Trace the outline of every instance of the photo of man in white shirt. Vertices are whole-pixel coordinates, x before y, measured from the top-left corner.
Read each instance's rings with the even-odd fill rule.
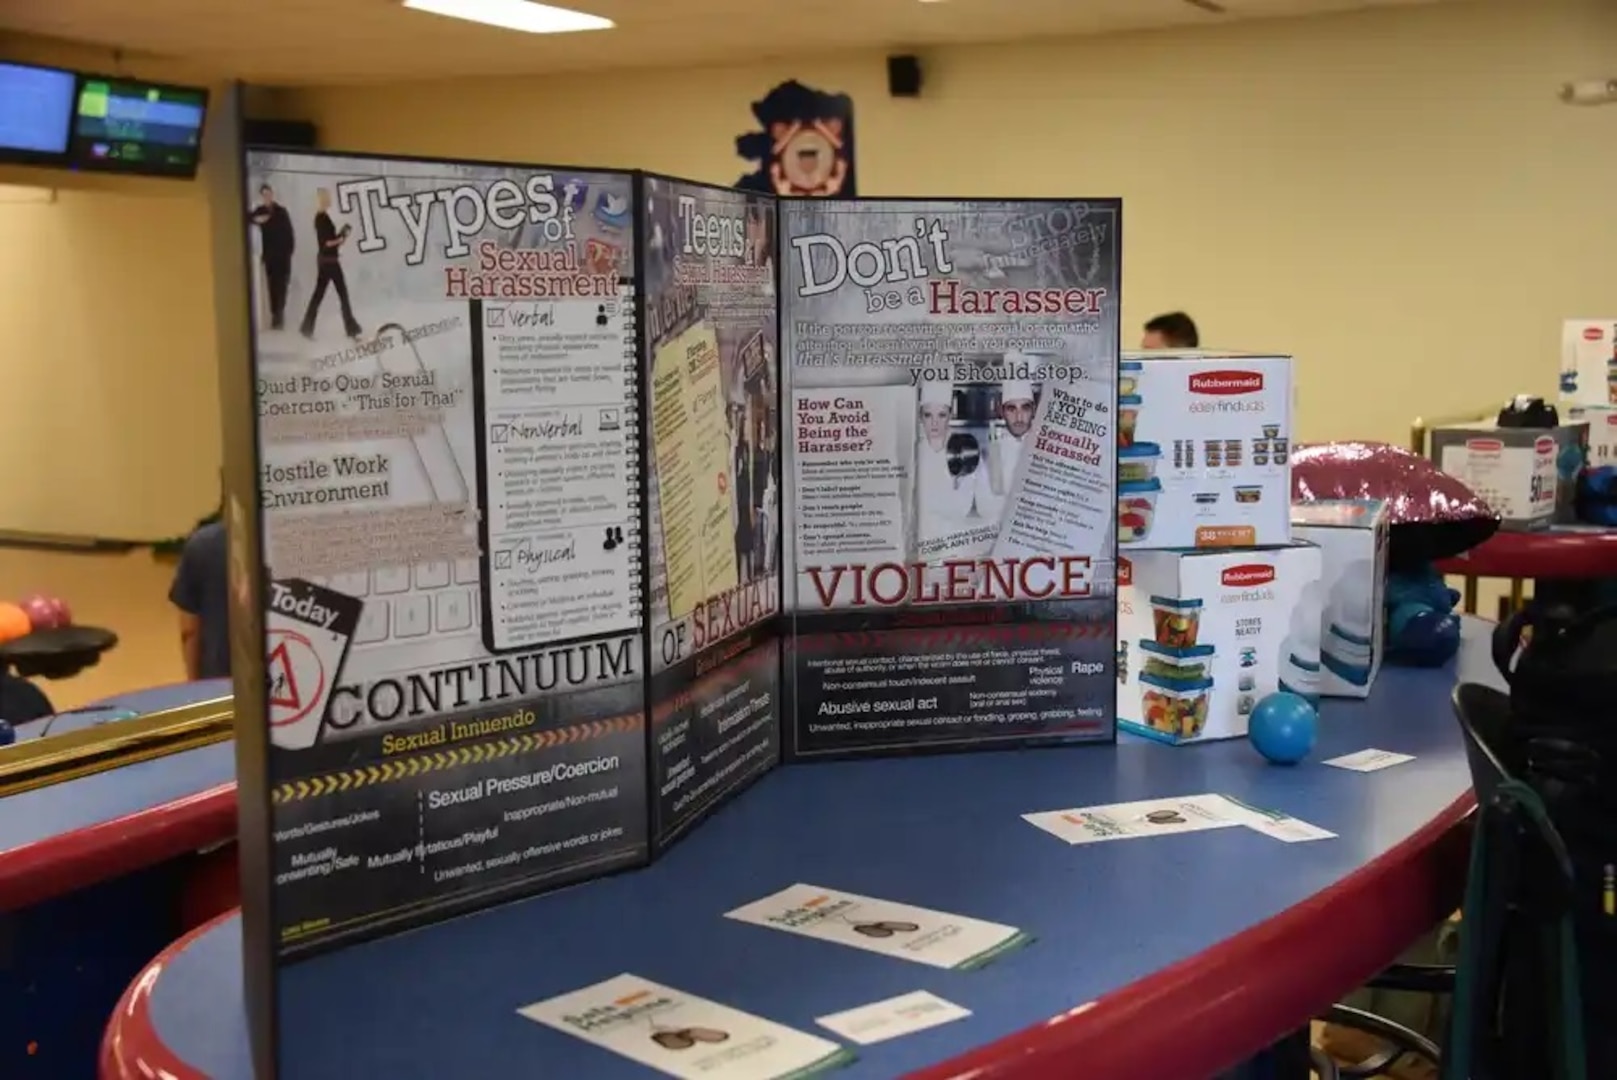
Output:
[[[1002,382],[1000,389],[999,412],[1004,424],[1004,434],[996,432],[990,443],[990,456],[992,467],[995,492],[1007,497],[1011,492],[1019,463],[1023,456],[1025,447],[1024,440],[1031,430],[1036,410],[1036,394],[1032,382],[1023,380]]]

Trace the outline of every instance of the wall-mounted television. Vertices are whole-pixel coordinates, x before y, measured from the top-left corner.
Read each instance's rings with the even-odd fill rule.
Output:
[[[148,176],[190,178],[196,174],[208,98],[206,89],[147,82],[128,78],[80,74],[66,164],[74,169]]]
[[[73,71],[0,61],[0,163],[61,166],[66,163],[78,77]]]

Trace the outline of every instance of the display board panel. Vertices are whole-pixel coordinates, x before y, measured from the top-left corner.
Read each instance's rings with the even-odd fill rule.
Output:
[[[263,544],[275,923],[282,954],[289,955],[635,864],[646,857],[642,428],[633,176],[624,173],[255,150],[247,155],[244,196],[256,254],[253,343]]]
[[[779,386],[775,265],[776,219],[773,197],[649,176],[644,180],[645,375],[648,397],[649,608],[652,661],[650,765],[653,841],[665,844],[777,763],[780,719],[778,621],[780,609]]]
[[[788,756],[799,759],[868,753],[1109,740],[1115,736],[1115,645],[1116,477],[1120,208],[1118,201],[787,200],[781,203],[782,310],[788,486],[786,597],[790,612]]]

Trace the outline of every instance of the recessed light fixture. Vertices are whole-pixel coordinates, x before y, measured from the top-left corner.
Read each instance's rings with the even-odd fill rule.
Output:
[[[459,19],[526,33],[548,34],[610,29],[616,25],[609,19],[573,10],[523,0],[402,0],[403,6],[408,9]]]

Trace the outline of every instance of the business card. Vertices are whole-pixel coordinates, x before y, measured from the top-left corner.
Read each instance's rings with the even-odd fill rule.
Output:
[[[926,991],[917,991],[818,1018],[816,1022],[845,1039],[861,1045],[869,1045],[904,1035],[921,1031],[970,1016],[970,1011]]]
[[[1371,748],[1324,761],[1323,765],[1359,772],[1372,772],[1402,764],[1415,760],[1414,755],[1387,751]]]
[[[597,984],[517,1009],[520,1015],[682,1080],[804,1080],[847,1065],[855,1058],[852,1052],[828,1040],[627,973]]]
[[[1336,838],[1336,834],[1281,812],[1256,807],[1229,796],[1217,796],[1226,800],[1234,809],[1238,822],[1246,827],[1287,843],[1296,843]]]
[[[1030,936],[1014,927],[885,900],[876,899],[805,884],[797,884],[725,914],[727,918],[946,969],[963,970],[977,968],[1031,940]]]

